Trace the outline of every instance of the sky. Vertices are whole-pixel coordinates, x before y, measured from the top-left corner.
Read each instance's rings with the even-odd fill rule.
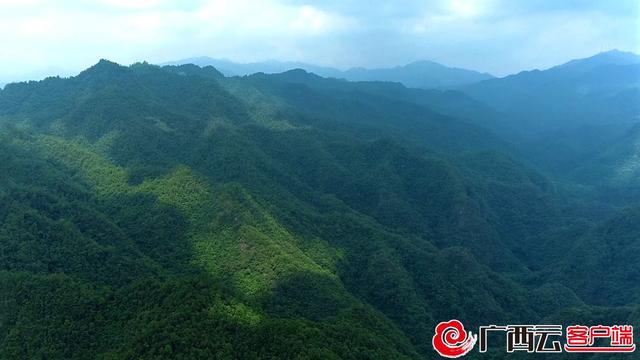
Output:
[[[72,75],[104,58],[123,64],[145,61],[155,63],[201,56],[230,59],[239,62],[274,60],[299,61],[345,69],[351,67],[388,67],[420,60],[432,60],[446,65],[488,72],[500,76],[536,68],[541,69],[615,48],[640,53],[640,0],[455,0],[336,0],[314,1],[284,0],[97,0],[93,1],[71,0],[0,0],[0,83],[19,80],[37,79],[46,75]]]

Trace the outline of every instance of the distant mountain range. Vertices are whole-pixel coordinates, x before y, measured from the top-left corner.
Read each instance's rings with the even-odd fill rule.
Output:
[[[477,101],[500,113],[503,118],[500,122],[482,121],[481,123],[499,133],[506,139],[517,144],[522,153],[540,168],[575,183],[597,186],[598,199],[608,206],[615,202],[628,205],[630,200],[640,198],[640,191],[637,187],[640,177],[640,56],[634,53],[612,50],[543,70],[526,71],[499,79],[490,79],[458,88]]]
[[[590,124],[627,123],[638,121],[640,110],[640,56],[633,53],[614,50],[600,53],[588,58],[574,60],[546,70],[525,71],[502,78],[490,79],[459,88],[469,95],[503,113],[513,119],[512,124],[522,132],[532,134],[536,132]]]
[[[55,66],[46,66],[43,68],[32,71],[19,72],[0,75],[0,89],[4,88],[5,85],[16,82],[29,81],[38,81],[52,76],[69,77],[77,74],[77,72],[69,68],[63,68]]]
[[[350,91],[362,92],[428,108],[445,115],[488,129],[516,147],[522,155],[539,168],[565,180],[589,186],[599,186],[609,204],[614,201],[611,189],[624,187],[627,195],[615,199],[616,203],[627,204],[640,196],[633,184],[637,183],[640,170],[638,130],[640,119],[640,56],[630,52],[611,50],[542,70],[526,71],[500,78],[467,70],[450,68],[433,62],[422,61],[387,69],[372,69],[354,68],[346,71],[297,62],[284,62],[272,61],[244,64],[204,57],[178,61],[169,64],[195,64],[201,66],[213,66],[227,76],[260,73],[280,73],[272,79],[284,79],[288,82],[325,89],[339,96],[349,96]],[[448,138],[443,142],[460,149],[461,144],[453,142]],[[415,140],[429,133],[414,132]],[[334,81],[326,77],[352,81]],[[405,133],[406,139],[412,138],[412,134]],[[437,143],[432,137],[431,146]]]
[[[354,81],[388,81],[401,83],[408,87],[419,88],[449,88],[473,83],[494,78],[491,74],[464,69],[450,67],[431,61],[418,61],[402,66],[390,68],[368,69],[360,67],[350,69],[345,71],[333,68],[298,62],[283,62],[271,60],[262,62],[246,63],[237,63],[224,59],[215,59],[207,57],[198,57],[169,62],[161,65],[173,65],[194,64],[200,66],[213,66],[227,76],[242,76],[257,73],[264,73],[268,74],[279,73],[294,69],[301,69],[325,77],[329,77]]]

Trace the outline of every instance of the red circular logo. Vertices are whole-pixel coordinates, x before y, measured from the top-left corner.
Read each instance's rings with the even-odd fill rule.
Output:
[[[477,340],[477,335],[472,334],[472,332],[466,332],[461,322],[457,320],[449,320],[451,321],[439,323],[436,327],[432,342],[434,348],[441,356],[449,358],[457,358],[466,355],[474,347]]]

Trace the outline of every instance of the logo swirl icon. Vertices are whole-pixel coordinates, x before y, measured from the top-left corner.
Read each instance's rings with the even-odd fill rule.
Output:
[[[477,335],[474,335],[470,330],[467,334],[461,322],[457,320],[449,320],[451,321],[439,323],[436,327],[432,342],[434,348],[441,356],[449,358],[457,358],[465,355],[473,349],[477,341]]]

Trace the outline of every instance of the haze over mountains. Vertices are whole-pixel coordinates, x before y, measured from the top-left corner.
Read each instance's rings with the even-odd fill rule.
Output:
[[[348,69],[344,71],[332,68],[297,62],[287,62],[271,61],[241,64],[226,60],[215,59],[207,57],[201,57],[168,62],[161,65],[169,65],[194,64],[200,66],[213,66],[227,76],[240,76],[258,73],[279,73],[294,69],[303,69],[321,76],[356,81],[390,81],[399,82],[409,87],[422,88],[438,88],[459,86],[493,78],[490,74],[463,69],[449,67],[430,61],[418,61],[402,66],[397,66],[392,68],[366,69],[361,67]]]
[[[518,143],[530,159],[544,169],[582,184],[623,187],[630,197],[636,197],[637,186],[640,182],[639,174],[637,125],[640,120],[640,55],[613,50],[582,59],[575,60],[543,71],[528,71],[498,79],[487,80],[459,88],[465,93],[495,110],[510,120],[499,124],[494,130]]]
[[[586,178],[580,175],[595,171],[600,175],[591,177],[591,182],[595,179],[605,179],[592,166],[602,169],[601,153],[615,152],[614,148],[632,148],[633,144],[621,145],[632,141],[634,130],[632,126],[640,120],[640,55],[612,49],[587,58],[578,59],[544,70],[525,71],[501,78],[466,70],[451,68],[428,61],[422,61],[387,69],[369,69],[356,68],[345,71],[302,63],[273,61],[245,64],[207,58],[186,59],[169,64],[193,63],[200,66],[214,66],[227,76],[242,76],[257,73],[279,73],[294,69],[302,69],[321,76],[352,81],[365,81],[360,88],[416,103],[455,117],[469,120],[500,135],[513,142],[520,143],[527,157],[544,169],[563,176]],[[401,83],[406,87],[380,84],[376,81]],[[633,154],[629,154],[627,164],[634,163]],[[635,182],[636,176],[629,175],[627,182]],[[439,87],[450,91],[436,91]],[[634,169],[626,174],[637,174]],[[422,92],[411,88],[424,88]]]
[[[454,318],[471,328],[491,324],[638,324],[640,320],[640,142],[637,55],[613,51],[545,70],[457,85],[455,90],[412,88],[399,83],[414,67],[367,72],[395,78],[352,82],[295,69],[278,73],[228,77],[213,66],[134,64],[126,67],[103,59],[75,77],[9,84],[0,94],[0,358],[131,359],[435,359],[430,342],[436,323]],[[460,81],[457,71],[419,62],[419,84]],[[504,344],[498,343],[487,354],[471,353],[467,358],[504,359]],[[587,353],[579,359],[608,359]],[[559,353],[557,359],[576,359]],[[452,76],[438,80],[443,71]]]
[[[600,124],[627,123],[639,120],[638,116],[640,92],[640,56],[632,53],[613,50],[582,59],[576,60],[545,70],[526,71],[498,79],[487,80],[460,88],[476,99],[513,118],[518,118],[517,125],[523,132],[534,133],[542,129],[549,129],[588,124]]]
[[[249,63],[239,63],[224,59],[216,59],[208,57],[191,58],[163,63],[162,65],[171,65],[194,64],[200,66],[213,66],[227,76],[243,76],[261,72],[266,74],[281,73],[289,70],[300,69],[325,77],[330,77],[352,81],[383,81],[398,82],[408,87],[429,89],[436,88],[462,88],[475,95],[481,100],[490,102],[501,110],[505,107],[492,101],[491,88],[499,86],[512,88],[506,93],[515,98],[529,96],[517,87],[526,88],[533,93],[541,90],[530,86],[550,86],[559,81],[594,81],[601,80],[587,77],[599,66],[622,66],[617,71],[629,73],[612,73],[606,75],[614,75],[610,82],[627,77],[627,81],[637,81],[638,75],[634,67],[640,64],[640,55],[611,49],[588,58],[572,60],[564,64],[544,70],[533,70],[498,78],[489,74],[466,69],[454,68],[431,61],[425,60],[413,62],[406,65],[391,68],[369,69],[359,67],[343,70],[299,62],[268,61]],[[589,83],[577,83],[564,86],[570,88],[577,88],[584,95],[590,91]],[[473,85],[482,81],[483,85]],[[616,67],[609,70],[615,71]]]

